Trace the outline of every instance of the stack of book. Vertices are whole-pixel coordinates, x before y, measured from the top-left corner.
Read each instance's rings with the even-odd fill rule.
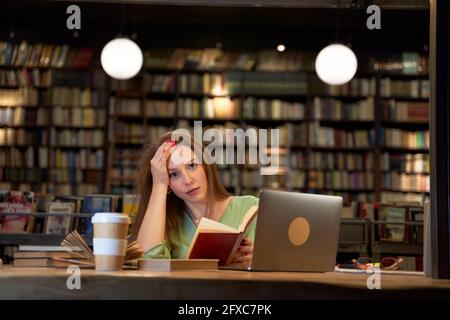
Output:
[[[13,263],[15,267],[67,267],[73,264],[82,265],[84,260],[85,260],[75,253],[71,253],[64,246],[50,246],[28,245],[21,245],[18,250],[14,254],[14,261]]]

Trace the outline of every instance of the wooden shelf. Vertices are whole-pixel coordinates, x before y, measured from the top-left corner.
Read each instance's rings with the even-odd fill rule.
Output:
[[[58,167],[51,167],[50,171],[51,170],[66,170],[73,171],[77,170],[86,171],[100,171],[104,169],[102,168],[76,168]]]
[[[354,130],[359,129],[372,129],[375,127],[375,123],[373,119],[373,121],[357,120],[337,120],[323,119],[321,120],[314,120],[318,122],[319,122],[321,126],[342,128],[346,129],[350,127]]]
[[[377,74],[384,78],[401,78],[410,80],[419,79],[429,79],[429,74],[423,73],[412,73],[408,74],[396,72],[377,71],[373,71],[373,73]]]
[[[12,125],[6,125],[0,124],[0,128],[4,128],[19,129],[46,129],[50,126],[48,125],[34,125],[30,124],[18,125],[10,126]]]
[[[397,242],[377,242],[372,244],[372,251],[378,254],[409,255],[423,255],[423,244],[417,244]]]
[[[326,168],[328,169],[319,168],[315,168],[309,167],[308,170],[315,171],[330,172],[335,171],[351,173],[372,173],[373,171],[373,169],[362,170],[358,170],[340,169],[332,169]]]
[[[348,100],[347,101],[367,100],[370,97],[374,98],[374,95],[369,95],[365,96],[361,95],[334,95],[322,93],[311,93],[312,97],[317,97],[325,99]]]
[[[148,100],[154,100],[151,98],[166,99],[175,100],[177,96],[176,97],[176,93],[164,92],[146,92],[146,96]]]
[[[313,188],[307,187],[306,189],[310,190],[311,191],[325,191],[340,192],[359,193],[371,193],[375,192],[375,189],[356,189],[348,188],[350,189],[334,188]]]
[[[374,152],[374,148],[372,147],[331,147],[313,146],[309,146],[309,148],[315,151],[330,152],[353,152],[357,153],[366,152]]]
[[[243,118],[242,121],[253,125],[256,124],[261,124],[265,125],[270,124],[278,125],[286,123],[301,123],[308,122],[308,120],[304,119],[294,119],[296,118],[288,119],[267,119],[247,118]]]
[[[401,170],[397,170],[391,169],[393,170],[382,170],[380,171],[384,174],[387,173],[391,173],[393,172],[402,174],[407,175],[416,175],[429,176],[430,174],[430,172],[422,172],[418,173],[402,171]]]
[[[26,105],[0,105],[0,108],[27,108],[36,109],[36,110],[41,107],[47,107],[44,105],[30,105],[24,104]]]
[[[0,69],[52,69],[66,71],[78,71],[83,70],[85,71],[89,69],[89,66],[78,67],[66,66],[58,67],[54,66],[30,65],[8,65],[0,64]]]
[[[252,97],[264,99],[279,99],[289,101],[295,100],[299,100],[299,102],[302,102],[308,99],[308,94],[288,93],[265,93],[259,92],[261,93],[249,93],[233,94],[232,96],[242,97],[246,98],[247,97]]]
[[[117,114],[115,115],[111,115],[111,117],[116,117],[120,120],[131,121],[134,123],[143,123],[144,119],[142,116],[143,115],[134,115],[128,114],[130,115],[122,114]]]
[[[58,145],[52,145],[54,146],[49,146],[49,148],[58,149],[102,149],[105,147],[103,146],[76,146]]]
[[[390,147],[384,146],[379,148],[381,149],[379,150],[394,153],[421,153],[428,154],[430,150],[426,149],[414,149],[406,148]]]
[[[429,101],[430,98],[428,97],[420,97],[402,96],[389,96],[391,97],[384,96],[380,96],[380,99],[387,100],[393,99],[399,101],[421,101],[426,102],[424,101]]]
[[[85,127],[87,126],[66,126],[58,125],[54,125],[50,127],[61,130],[67,129],[72,130],[103,130],[105,126]]]
[[[401,121],[381,120],[381,125],[385,127],[397,128],[416,131],[427,130],[429,126],[429,122],[422,122],[416,121],[418,122],[410,121]]]
[[[190,92],[192,93],[186,92],[181,92],[176,96],[179,98],[189,98],[196,99],[211,98],[211,99],[216,98],[227,98],[225,97],[232,98],[238,98],[241,96],[238,94],[218,95],[215,95],[211,93],[200,93]]]
[[[37,86],[30,84],[26,85],[0,85],[0,89],[15,89],[28,88],[32,87],[31,88],[39,90],[47,90],[51,88],[50,86]]]
[[[238,118],[200,118],[184,117],[182,116],[178,118],[178,121],[182,120],[193,121],[199,121],[213,123],[232,122],[238,122],[242,121]]]
[[[392,192],[405,193],[411,193],[426,194],[430,192],[428,191],[409,190],[393,189],[387,188],[383,188],[382,186],[381,190],[384,191]]]

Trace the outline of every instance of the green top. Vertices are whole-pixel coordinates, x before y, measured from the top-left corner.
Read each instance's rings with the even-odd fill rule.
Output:
[[[188,250],[196,230],[196,226],[186,211],[185,211],[183,215],[180,232],[172,239],[173,247],[170,247],[168,242],[164,240],[146,252],[144,256],[145,258],[180,259],[186,258]],[[259,204],[259,199],[253,196],[246,195],[248,196],[233,196],[222,215],[219,222],[234,228],[238,228],[245,213],[253,206]],[[254,241],[256,223],[256,218],[250,226],[247,236],[253,241]]]

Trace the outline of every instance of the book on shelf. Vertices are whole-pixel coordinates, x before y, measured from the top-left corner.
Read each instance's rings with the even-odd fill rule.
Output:
[[[83,197],[83,202],[82,213],[89,214],[94,214],[98,212],[114,212],[113,210],[114,206],[113,201],[113,197],[106,195],[89,195]],[[91,222],[91,218],[87,217],[84,217],[79,219],[77,226],[77,230],[80,234],[85,235],[93,235],[93,226]]]
[[[324,171],[320,170],[308,170],[308,187],[312,189],[332,189],[345,190],[349,189],[352,190],[370,190],[374,188],[374,180],[373,173],[369,171],[363,172],[353,172],[337,170],[328,170]]]
[[[418,202],[423,204],[428,198],[429,200],[429,195],[425,193],[399,192],[401,191],[387,191],[383,190],[380,195],[380,199],[382,203],[391,204],[392,204],[398,201],[409,201]]]
[[[138,268],[139,270],[159,272],[160,271],[182,271],[205,270],[218,270],[218,259],[138,259]]]
[[[189,118],[224,119],[239,119],[240,109],[240,99],[231,99],[227,97],[215,97],[213,98],[205,98],[201,100],[188,98],[180,98],[177,100],[178,106],[178,116],[182,118],[184,117]]]
[[[249,97],[244,99],[242,107],[242,115],[244,119],[259,119],[292,120],[301,120],[305,118],[305,113],[306,107],[304,103],[298,102],[294,102],[284,101],[280,99],[258,99],[254,97]]]
[[[355,102],[344,102],[340,100],[327,98],[325,99],[319,97],[315,97],[313,101],[313,108],[312,110],[313,114],[312,118],[316,120],[328,120],[337,121],[341,120],[354,121],[373,121],[375,117],[374,113],[375,104],[373,96],[366,99]]]
[[[412,174],[393,172],[388,173],[383,173],[382,178],[382,188],[392,190],[418,192],[430,192],[430,176],[426,174]]]
[[[47,215],[45,223],[45,234],[59,234],[64,235],[68,234],[71,230],[73,225],[74,218],[70,216],[67,216],[67,214],[73,214],[75,211],[75,204],[71,202],[50,202],[48,208],[48,213],[53,214],[59,214],[57,215]]]
[[[313,77],[311,83],[311,91],[313,95],[329,96],[360,97],[374,96],[376,93],[376,80],[374,77],[370,78],[366,78],[356,77],[349,82],[343,85],[335,86],[331,86],[326,84],[317,77]]]
[[[308,155],[308,168],[311,169],[334,170],[364,171],[373,171],[373,160],[374,156],[372,152],[362,153],[355,153],[333,152],[310,152]]]
[[[367,148],[373,146],[375,143],[375,130],[352,130],[354,131],[338,129],[322,126],[320,126],[318,122],[309,123],[309,144],[313,146],[344,148],[350,148],[354,147],[361,148]]]
[[[144,112],[147,117],[157,117],[172,118],[175,116],[176,102],[172,101],[149,99],[145,101],[144,108]]]
[[[139,205],[139,195],[135,194],[123,194],[122,203],[122,212],[130,217],[131,221],[130,225],[133,225],[136,217],[138,213]],[[132,228],[128,229],[131,233]]]
[[[378,221],[384,221],[387,223],[378,225],[378,236],[380,241],[399,242],[403,242],[405,239],[405,230],[406,228],[404,223],[407,218],[407,209],[404,207],[398,207],[390,205],[381,205],[378,211]],[[389,224],[389,222],[395,222],[395,224]]]
[[[53,194],[43,193],[35,193],[33,200],[32,213],[44,213],[48,212],[49,204],[55,200],[55,196]],[[46,217],[44,216],[32,214],[30,217],[27,228],[28,233],[44,233],[45,228],[45,221]]]
[[[430,158],[429,154],[400,154],[384,152],[381,157],[381,169],[386,172],[395,171],[406,173],[413,173],[430,174]]]
[[[277,73],[251,72],[242,73],[242,93],[248,95],[265,95],[263,96],[272,95],[306,95],[308,91],[308,81],[306,73]]]
[[[374,216],[378,209],[380,204],[377,202],[371,203],[364,201],[359,200],[357,201],[351,201],[350,206],[344,207],[341,213],[341,218],[352,219],[373,219]]]
[[[379,127],[380,135],[380,143],[382,146],[396,148],[417,149],[421,149],[425,150],[429,149],[430,145],[430,136],[428,130],[422,131],[408,131],[399,129]]]
[[[34,193],[32,192],[27,192],[17,191],[0,191],[0,229],[0,233],[23,233],[27,232],[27,224],[29,220],[29,215],[2,215],[1,213],[31,213]]]
[[[258,210],[258,206],[253,206],[246,212],[238,229],[233,228],[218,222],[203,217],[200,221],[193,238],[186,257],[188,259],[219,259],[219,265],[226,265],[230,263],[234,257],[248,229],[252,222],[256,217]]]
[[[382,101],[383,111],[383,119],[386,121],[392,121],[417,122],[421,123],[424,122],[428,122],[429,118],[429,102],[415,101],[398,101],[394,99],[390,99],[388,100]]]

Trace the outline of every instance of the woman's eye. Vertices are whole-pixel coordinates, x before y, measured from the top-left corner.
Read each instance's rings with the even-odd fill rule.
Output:
[[[173,178],[177,176],[176,172],[173,172],[169,174],[169,178]]]
[[[188,167],[189,169],[193,169],[197,167],[197,164],[193,163],[189,164]]]

